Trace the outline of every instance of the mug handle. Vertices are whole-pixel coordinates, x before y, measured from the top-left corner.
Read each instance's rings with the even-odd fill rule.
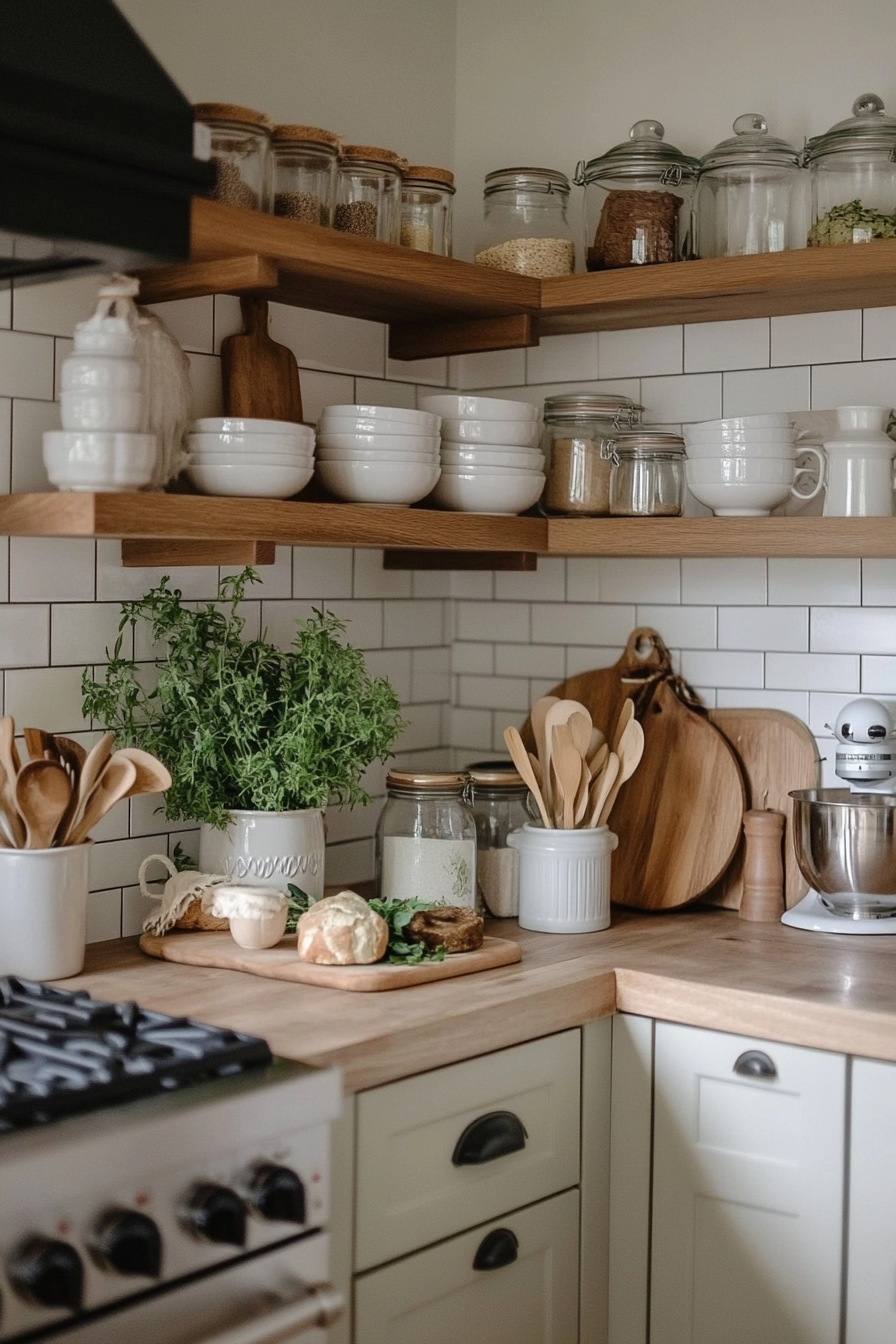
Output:
[[[819,465],[819,473],[817,481],[811,492],[805,493],[797,488],[795,482],[791,487],[791,494],[802,501],[807,502],[815,498],[824,486],[825,480],[825,470],[826,460],[823,451],[814,445],[796,445],[796,446],[796,451],[801,454],[807,453],[815,456]],[[799,468],[795,474],[799,474],[811,468]]]

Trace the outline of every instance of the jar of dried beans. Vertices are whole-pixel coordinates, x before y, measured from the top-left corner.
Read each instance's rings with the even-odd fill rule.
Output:
[[[450,257],[452,253],[452,199],[455,193],[453,173],[444,169],[420,166],[408,167],[404,176],[401,199],[400,244],[411,249]]]
[[[569,394],[547,398],[544,404],[544,428],[541,446],[548,462],[546,485],[541,505],[544,512],[561,516],[605,516],[610,514],[610,481],[612,466],[611,454],[615,438],[639,425],[642,407],[625,396],[606,394]]]
[[[486,175],[484,194],[484,223],[474,256],[477,265],[543,278],[568,274],[575,270],[575,241],[566,217],[570,184],[564,173],[542,168],[512,168],[492,172]]]
[[[211,139],[211,156],[217,167],[217,181],[211,193],[212,199],[235,206],[264,210],[270,210],[271,148],[271,121],[263,114],[241,106],[219,103],[194,104],[195,119],[208,127]]]
[[[335,207],[340,137],[332,132],[311,126],[295,125],[277,125],[272,131],[273,175],[273,212],[277,215],[307,223],[331,226]]]
[[[370,146],[346,145],[339,165],[336,202],[333,221],[335,229],[357,236],[397,244],[399,240],[402,179],[407,165],[406,160],[389,150]]]
[[[631,127],[628,140],[612,148],[604,155],[578,165],[574,182],[585,187],[586,266],[591,271],[680,260],[689,254],[690,206],[699,163],[663,140],[664,126],[658,122],[644,119]]]

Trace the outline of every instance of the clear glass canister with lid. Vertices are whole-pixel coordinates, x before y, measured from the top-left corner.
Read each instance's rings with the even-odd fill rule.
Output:
[[[517,851],[506,846],[508,833],[534,820],[529,808],[529,789],[516,771],[504,769],[479,769],[471,767],[469,774],[472,790],[472,804],[477,834],[477,871],[479,890],[489,914],[496,917],[515,917],[519,910],[519,860]]]
[[[395,244],[399,243],[402,181],[407,162],[392,151],[371,146],[344,145],[338,171],[337,198],[334,213],[334,229],[353,235]]]
[[[613,444],[610,489],[610,515],[618,517],[661,517],[680,516],[683,504],[685,444],[681,437],[662,430],[640,430],[634,433],[619,436]]]
[[[641,120],[631,127],[628,141],[616,145],[604,155],[578,165],[574,181],[586,188],[584,201],[586,264],[589,271],[676,261],[689,254],[690,207],[699,162],[663,140],[665,129],[659,121]]]
[[[387,799],[376,829],[376,876],[380,898],[387,901],[415,898],[434,903],[478,908],[476,873],[476,824],[469,802],[469,779],[465,773],[390,771],[387,776]]]
[[[611,448],[615,438],[639,425],[642,407],[626,396],[606,394],[568,394],[545,399],[544,407],[544,427],[541,444],[547,463],[547,478],[541,506],[545,513],[563,516],[607,516],[610,511]]]
[[[335,205],[340,139],[339,135],[313,126],[282,124],[274,127],[272,135],[273,177],[273,213],[279,216],[317,225],[331,226]]]
[[[204,103],[194,105],[195,119],[209,128],[211,140],[211,157],[216,163],[217,181],[210,194],[213,199],[227,204],[266,211],[270,209],[271,157],[270,145],[272,124],[268,117],[251,109],[225,103]]]
[[[796,194],[801,180],[800,154],[791,144],[768,135],[768,125],[763,115],[750,113],[738,117],[733,124],[734,136],[723,141],[702,158],[694,201],[695,251],[699,257],[735,256],[782,251],[794,245],[791,229]]]
[[[522,167],[493,171],[486,175],[484,194],[484,221],[474,255],[476,265],[543,278],[568,274],[575,271],[575,240],[566,215],[571,184],[563,173],[550,169]]]
[[[452,253],[452,203],[455,192],[453,173],[445,169],[422,166],[410,166],[404,175],[401,198],[400,245],[415,250],[450,257]]]
[[[809,166],[812,201],[808,246],[824,246],[857,243],[896,236],[896,118],[885,115],[883,101],[875,94],[864,94],[853,103],[852,116],[834,125],[826,134],[808,140],[803,161]]]

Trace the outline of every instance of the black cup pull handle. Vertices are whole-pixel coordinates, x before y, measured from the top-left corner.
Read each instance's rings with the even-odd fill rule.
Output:
[[[778,1078],[777,1069],[769,1055],[762,1051],[756,1050],[752,1050],[742,1053],[737,1059],[733,1067],[735,1073],[742,1077],[759,1078],[768,1080]]]
[[[474,1270],[487,1271],[499,1269],[515,1262],[518,1258],[518,1239],[511,1229],[497,1228],[486,1234],[476,1251],[473,1263]]]
[[[477,1118],[466,1127],[458,1139],[452,1155],[452,1162],[454,1166],[483,1164],[525,1148],[527,1133],[519,1117],[508,1111],[496,1111]]]

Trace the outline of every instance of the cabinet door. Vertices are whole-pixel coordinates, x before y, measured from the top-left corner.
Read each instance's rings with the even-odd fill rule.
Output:
[[[578,1279],[577,1256],[579,1203],[577,1191],[569,1191],[357,1278],[355,1288],[355,1344],[530,1344],[578,1344]],[[491,1268],[474,1268],[475,1259],[497,1244],[491,1258],[508,1262]]]
[[[847,1344],[890,1344],[896,1337],[896,1151],[893,1144],[896,1133],[896,1065],[857,1059],[852,1064],[852,1097],[846,1333]]]
[[[835,1344],[839,1341],[846,1062],[844,1056],[658,1022],[655,1047],[655,1119],[650,1344]]]

